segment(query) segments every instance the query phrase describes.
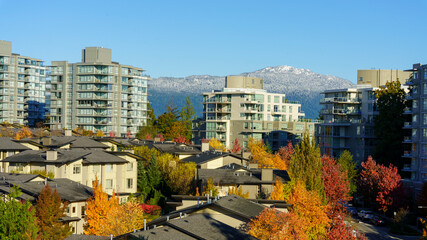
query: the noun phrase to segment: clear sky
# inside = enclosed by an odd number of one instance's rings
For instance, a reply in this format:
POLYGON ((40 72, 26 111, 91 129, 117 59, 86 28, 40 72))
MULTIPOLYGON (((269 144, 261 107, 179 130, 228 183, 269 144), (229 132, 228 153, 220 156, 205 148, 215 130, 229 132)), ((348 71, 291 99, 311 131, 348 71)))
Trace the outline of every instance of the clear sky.
POLYGON ((143 68, 153 77, 165 76, 178 77, 201 74, 227 75, 253 71, 269 66, 288 65, 300 68, 307 68, 319 73, 339 76, 355 82, 357 69, 408 69, 415 63, 427 63, 427 49, 425 45, 427 38, 427 1, 364 0, 344 1, 314 0, 298 1, 246 0, 242 1, 224 0, 207 1, 199 0, 163 1, 159 0, 119 1, 24 1, 0 0, 1 19, 0 40, 13 41, 13 52, 32 57, 41 58, 49 63, 53 60, 65 60, 76 62, 81 61, 81 49, 87 46, 101 46, 113 49, 113 60, 143 68))

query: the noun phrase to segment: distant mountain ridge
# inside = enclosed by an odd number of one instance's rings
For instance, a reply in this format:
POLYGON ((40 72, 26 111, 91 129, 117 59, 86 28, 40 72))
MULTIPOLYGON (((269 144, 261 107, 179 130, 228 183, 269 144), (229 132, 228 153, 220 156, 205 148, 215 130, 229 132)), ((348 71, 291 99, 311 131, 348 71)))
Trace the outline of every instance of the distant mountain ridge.
MULTIPOLYGON (((284 65, 282 66, 268 67, 255 71, 238 74, 244 76, 250 76, 263 78, 264 82, 264 87, 268 92, 281 93, 286 94, 287 99, 300 102, 307 118, 317 118, 321 107, 319 103, 321 97, 320 93, 325 90, 332 89, 347 88, 355 85, 348 80, 334 76, 316 73, 308 69, 302 69, 284 65)), ((153 78, 150 84, 151 88, 149 90, 150 95, 149 100, 151 102, 157 116, 161 114, 165 111, 165 106, 172 97, 179 110, 183 106, 186 96, 190 96, 197 115, 201 116, 202 107, 201 103, 202 99, 201 93, 210 92, 213 90, 219 90, 224 88, 225 80, 225 76, 195 75, 181 78, 165 77, 153 78)))

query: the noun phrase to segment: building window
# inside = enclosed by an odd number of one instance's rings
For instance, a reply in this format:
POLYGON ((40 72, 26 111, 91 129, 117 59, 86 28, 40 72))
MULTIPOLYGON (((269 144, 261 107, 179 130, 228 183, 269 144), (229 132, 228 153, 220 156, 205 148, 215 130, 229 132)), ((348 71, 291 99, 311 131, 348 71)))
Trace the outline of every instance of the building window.
POLYGON ((113 185, 113 180, 111 179, 106 179, 106 189, 112 189, 113 185))
POLYGON ((74 207, 72 207, 72 213, 75 213, 76 212, 76 208, 74 207))
POLYGON ((127 165, 127 171, 132 171, 133 169, 133 163, 129 163, 125 164, 127 165))
POLYGON ((73 165, 73 174, 80 174, 81 172, 81 166, 79 165, 73 165))
POLYGON ((106 164, 106 171, 108 172, 112 172, 113 170, 113 165, 111 164, 106 164))
POLYGON ((127 188, 129 189, 133 188, 133 179, 129 178, 127 180, 127 188))

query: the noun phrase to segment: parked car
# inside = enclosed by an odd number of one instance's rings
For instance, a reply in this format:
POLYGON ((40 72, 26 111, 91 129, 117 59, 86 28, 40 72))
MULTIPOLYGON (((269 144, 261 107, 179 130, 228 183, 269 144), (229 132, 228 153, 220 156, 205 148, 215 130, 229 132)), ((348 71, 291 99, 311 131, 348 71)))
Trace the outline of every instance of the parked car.
POLYGON ((371 223, 377 226, 385 226, 386 224, 385 220, 381 217, 377 216, 373 216, 372 220, 371 218, 371 223))
POLYGON ((361 210, 360 212, 359 210, 358 217, 363 220, 368 220, 372 218, 373 216, 373 212, 371 211, 365 210, 361 210))

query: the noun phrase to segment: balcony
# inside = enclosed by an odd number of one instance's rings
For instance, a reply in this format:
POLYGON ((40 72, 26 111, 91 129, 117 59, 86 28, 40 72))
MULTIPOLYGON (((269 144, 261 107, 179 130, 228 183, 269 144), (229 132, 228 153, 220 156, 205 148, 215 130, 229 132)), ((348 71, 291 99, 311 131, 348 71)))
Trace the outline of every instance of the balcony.
POLYGON ((338 97, 337 97, 334 97, 330 98, 322 98, 320 102, 323 103, 349 103, 360 104, 361 102, 361 100, 357 98, 338 97))
POLYGON ((412 154, 411 151, 404 151, 404 153, 402 157, 407 158, 412 158, 412 154))
POLYGON ((413 142, 412 137, 408 136, 405 136, 404 139, 403 143, 412 143, 413 142))
POLYGON ((416 168, 417 167, 411 164, 404 164, 402 170, 403 171, 410 172, 417 171, 415 170, 416 168))
POLYGON ((217 127, 217 131, 221 132, 225 132, 226 130, 226 128, 224 127, 217 127))
POLYGON ((412 122, 406 122, 405 121, 404 126, 403 128, 408 129, 412 128, 412 122))

